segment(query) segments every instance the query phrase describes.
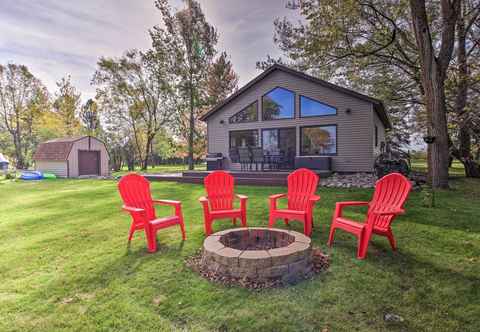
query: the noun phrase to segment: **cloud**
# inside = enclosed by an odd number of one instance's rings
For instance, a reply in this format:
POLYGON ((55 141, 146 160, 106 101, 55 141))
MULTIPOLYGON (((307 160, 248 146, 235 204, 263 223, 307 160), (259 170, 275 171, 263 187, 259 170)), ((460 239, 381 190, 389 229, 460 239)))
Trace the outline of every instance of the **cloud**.
MULTIPOLYGON (((112 0, 87 0, 79 1, 45 0, 39 1, 17 0, 2 0, 0 7, 0 63, 14 62, 27 65, 33 73, 43 81, 52 94, 56 90, 55 82, 67 75, 71 75, 73 83, 82 93, 82 100, 95 96, 95 88, 89 84, 100 56, 120 56, 125 50, 133 48, 145 49, 150 46, 148 29, 161 22, 160 16, 152 1, 112 0)), ((219 48, 231 55, 235 70, 240 74, 240 83, 244 84, 258 74, 255 68, 255 62, 262 59, 268 54, 279 55, 273 44, 273 18, 293 14, 285 8, 284 1, 273 0, 251 1, 217 0, 200 0, 208 21, 216 27, 220 35, 219 48)), ((171 3, 174 8, 182 6, 181 1, 177 0, 171 3)))

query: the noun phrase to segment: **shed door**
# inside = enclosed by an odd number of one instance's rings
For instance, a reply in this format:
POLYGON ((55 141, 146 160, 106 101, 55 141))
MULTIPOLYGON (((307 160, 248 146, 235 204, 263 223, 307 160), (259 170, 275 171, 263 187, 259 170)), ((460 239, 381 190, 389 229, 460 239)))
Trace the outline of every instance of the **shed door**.
POLYGON ((83 151, 79 150, 78 153, 78 159, 79 175, 100 175, 100 151, 83 151))

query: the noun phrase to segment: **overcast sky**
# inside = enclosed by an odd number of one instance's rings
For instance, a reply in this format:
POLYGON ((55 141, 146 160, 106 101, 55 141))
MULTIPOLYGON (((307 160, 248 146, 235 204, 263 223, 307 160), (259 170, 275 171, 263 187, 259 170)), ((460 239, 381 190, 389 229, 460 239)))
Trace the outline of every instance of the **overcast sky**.
MULTIPOLYGON (((27 65, 30 69, 48 88, 52 94, 56 90, 55 82, 69 73, 75 86, 81 91, 83 101, 94 96, 95 90, 90 83, 99 56, 120 56, 125 50, 133 48, 145 49, 151 46, 147 30, 161 21, 152 0, 88 0, 76 1, 54 0, 0 0, 0 63, 4 64, 13 62, 27 65)), ((273 21, 275 17, 292 16, 293 12, 285 8, 286 0, 200 0, 208 21, 217 28, 220 36, 218 49, 227 51, 233 62, 235 70, 240 76, 240 85, 244 84, 258 74, 255 65, 256 61, 265 58, 266 54, 280 55, 273 44, 273 21)), ((181 0, 175 0, 170 3, 177 8, 181 6, 181 0)))

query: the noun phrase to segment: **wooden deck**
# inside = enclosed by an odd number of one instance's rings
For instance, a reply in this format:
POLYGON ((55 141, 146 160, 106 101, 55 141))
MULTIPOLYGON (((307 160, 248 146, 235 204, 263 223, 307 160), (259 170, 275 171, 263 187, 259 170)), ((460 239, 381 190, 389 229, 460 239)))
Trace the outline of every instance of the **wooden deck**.
MULTIPOLYGON (((229 172, 235 177, 236 184, 241 185, 251 185, 274 186, 283 186, 287 184, 287 177, 291 171, 233 171, 229 172)), ((182 173, 168 174, 143 174, 149 181, 174 181, 182 183, 196 183, 203 184, 203 179, 212 171, 186 171, 182 173)), ((331 175, 331 171, 315 171, 322 179, 331 175)))

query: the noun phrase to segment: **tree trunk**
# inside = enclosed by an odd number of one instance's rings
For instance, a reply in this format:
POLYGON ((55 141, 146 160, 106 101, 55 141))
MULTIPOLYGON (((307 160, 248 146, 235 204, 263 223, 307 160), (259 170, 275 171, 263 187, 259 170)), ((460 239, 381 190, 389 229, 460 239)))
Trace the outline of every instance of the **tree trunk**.
POLYGON ((194 147, 194 128, 195 124, 194 117, 194 98, 193 83, 191 80, 190 85, 190 104, 189 125, 188 147, 188 169, 190 170, 194 170, 194 161, 193 159, 194 155, 193 151, 194 147))
POLYGON ((25 167, 25 162, 21 144, 21 138, 17 136, 19 135, 14 135, 14 140, 13 138, 15 150, 16 164, 16 168, 19 169, 24 169, 25 167))
POLYGON ((422 84, 425 90, 424 96, 427 114, 428 128, 428 135, 435 138, 433 143, 428 145, 428 175, 427 179, 433 188, 448 188, 448 174, 449 156, 448 135, 446 111, 445 89, 444 85, 446 74, 451 58, 454 45, 456 20, 458 15, 458 10, 459 4, 456 0, 451 6, 448 0, 442 0, 441 7, 443 25, 441 39, 441 44, 438 59, 435 54, 424 0, 410 0, 411 12, 417 47, 419 51, 422 77, 422 84))

